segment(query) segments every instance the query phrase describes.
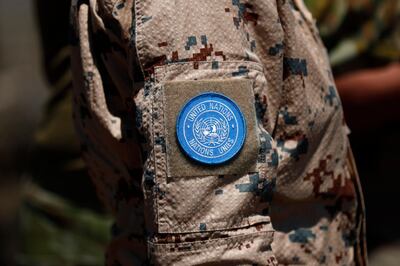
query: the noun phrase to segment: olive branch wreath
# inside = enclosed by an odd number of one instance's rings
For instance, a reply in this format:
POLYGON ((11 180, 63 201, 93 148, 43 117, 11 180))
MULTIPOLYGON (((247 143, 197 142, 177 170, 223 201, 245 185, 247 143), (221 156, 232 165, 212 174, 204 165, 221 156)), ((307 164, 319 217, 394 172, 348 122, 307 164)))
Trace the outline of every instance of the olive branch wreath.
MULTIPOLYGON (((195 135, 198 140, 203 143, 206 142, 206 137, 201 131, 201 124, 203 123, 204 119, 202 118, 195 123, 194 128, 195 135)), ((221 125, 224 130, 220 133, 222 133, 218 138, 218 142, 220 142, 224 141, 227 137, 229 133, 229 130, 226 122, 224 119, 220 118, 221 119, 218 119, 221 124, 221 125)))

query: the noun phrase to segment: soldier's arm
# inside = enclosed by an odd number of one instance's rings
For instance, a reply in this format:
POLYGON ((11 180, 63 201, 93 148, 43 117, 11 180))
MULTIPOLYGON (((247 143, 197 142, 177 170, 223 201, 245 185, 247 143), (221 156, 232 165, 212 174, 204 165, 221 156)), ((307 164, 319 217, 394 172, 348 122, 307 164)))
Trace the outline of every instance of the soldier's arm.
MULTIPOLYGON (((255 40, 249 33, 246 25, 257 25, 258 14, 239 1, 136 1, 137 7, 133 1, 92 0, 88 1, 74 1, 72 7, 73 33, 72 39, 75 88, 74 100, 76 127, 83 145, 84 155, 100 196, 116 217, 115 233, 106 255, 108 264, 137 265, 148 260, 156 265, 231 264, 275 265, 276 261, 271 249, 273 231, 268 212, 275 175, 277 160, 271 135, 274 120, 264 119, 266 112, 267 83, 262 64, 254 53, 255 40), (259 107, 256 111, 255 100, 259 107)), ((271 67, 279 73, 283 45, 281 41, 282 29, 279 23, 276 2, 272 1, 259 7, 263 15, 262 24, 273 25, 273 29, 259 27, 268 39, 264 53, 272 46, 275 54, 269 63, 276 62, 271 67)), ((271 107, 271 114, 276 114, 276 109, 271 107)))
POLYGON ((276 255, 283 264, 317 265, 323 260, 327 265, 350 264, 360 253, 357 248, 363 213, 356 215, 355 210, 359 199, 356 174, 350 173, 349 148, 340 104, 326 54, 311 18, 300 0, 289 1, 241 0, 172 1, 162 0, 92 0, 73 2, 74 38, 74 54, 76 122, 91 173, 100 194, 117 219, 113 237, 106 256, 108 265, 137 265, 144 264, 167 265, 277 265, 276 255), (355 235, 357 239, 350 246, 347 239, 355 235), (273 193, 275 209, 270 208, 273 193))

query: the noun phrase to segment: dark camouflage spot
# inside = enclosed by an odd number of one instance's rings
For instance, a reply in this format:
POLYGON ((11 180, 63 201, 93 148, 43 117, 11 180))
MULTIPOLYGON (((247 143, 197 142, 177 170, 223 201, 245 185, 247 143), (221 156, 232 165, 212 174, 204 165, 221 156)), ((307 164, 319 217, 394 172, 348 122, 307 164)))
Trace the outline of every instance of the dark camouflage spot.
POLYGON ((276 56, 280 54, 282 53, 280 52, 282 52, 284 48, 284 44, 282 43, 278 43, 274 46, 269 48, 269 50, 268 54, 272 56, 276 56))
POLYGON ((243 76, 248 74, 249 72, 249 71, 246 66, 239 66, 238 69, 238 71, 232 73, 232 76, 236 77, 237 76, 243 76))
POLYGON ((300 229, 295 230, 293 233, 289 234, 289 240, 294 243, 296 243, 307 244, 311 239, 315 239, 316 237, 316 236, 311 230, 307 229, 300 228, 300 229))
POLYGON ((284 79, 285 79, 291 75, 297 75, 304 76, 308 76, 307 63, 306 59, 290 58, 285 57, 283 61, 284 69, 284 79))

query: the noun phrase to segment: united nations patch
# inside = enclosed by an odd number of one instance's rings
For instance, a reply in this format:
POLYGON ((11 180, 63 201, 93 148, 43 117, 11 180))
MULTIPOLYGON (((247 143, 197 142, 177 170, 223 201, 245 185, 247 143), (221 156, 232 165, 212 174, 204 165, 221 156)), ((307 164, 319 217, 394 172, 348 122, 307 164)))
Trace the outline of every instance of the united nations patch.
POLYGON ((185 153, 191 158, 199 162, 212 165, 224 163, 234 157, 242 149, 246 135, 246 124, 245 119, 240 109, 234 101, 222 94, 209 92, 201 94, 193 98, 184 105, 178 117, 176 126, 178 142, 185 153))

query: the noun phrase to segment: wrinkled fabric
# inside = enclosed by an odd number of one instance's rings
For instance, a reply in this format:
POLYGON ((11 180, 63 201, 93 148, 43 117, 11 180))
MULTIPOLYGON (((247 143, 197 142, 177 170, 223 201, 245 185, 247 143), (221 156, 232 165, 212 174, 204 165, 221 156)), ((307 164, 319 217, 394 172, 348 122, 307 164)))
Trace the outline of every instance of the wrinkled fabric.
POLYGON ((183 1, 146 0, 142 1, 92 0, 88 1, 73 1, 71 18, 73 30, 72 36, 75 94, 74 98, 76 127, 82 143, 84 155, 100 197, 114 214, 116 222, 106 256, 106 265, 365 265, 362 230, 363 212, 360 189, 347 138, 347 129, 326 53, 311 16, 300 1, 223 0, 183 1), (228 81, 233 82, 243 79, 251 80, 256 115, 259 147, 252 150, 256 159, 255 171, 230 175, 208 175, 180 177, 168 172, 166 115, 164 91, 166 82, 228 81))
MULTIPOLYGON (((332 68, 337 79, 341 75, 348 76, 366 70, 385 69, 397 63, 400 57, 400 1, 396 0, 317 0, 304 0, 317 20, 317 24, 330 55, 332 68)), ((367 231, 368 245, 372 257, 375 249, 379 248, 389 242, 395 242, 400 236, 394 232, 400 222, 397 215, 388 210, 382 209, 382 202, 391 202, 397 200, 396 193, 398 185, 396 180, 391 179, 392 173, 397 172, 397 163, 400 159, 397 152, 400 147, 397 137, 400 133, 398 117, 385 119, 378 124, 367 129, 357 128, 356 123, 351 138, 352 144, 356 152, 355 156, 361 171, 368 209, 367 224, 380 223, 379 227, 370 226, 367 231), (368 144, 372 138, 376 139, 373 150, 368 144), (381 219, 381 213, 386 213, 385 219, 381 219), (385 135, 384 139, 377 137, 378 135, 385 135)), ((356 106, 349 100, 349 111, 354 112, 353 116, 358 112, 363 113, 365 109, 356 106)), ((385 108, 389 105, 385 103, 385 108)))

